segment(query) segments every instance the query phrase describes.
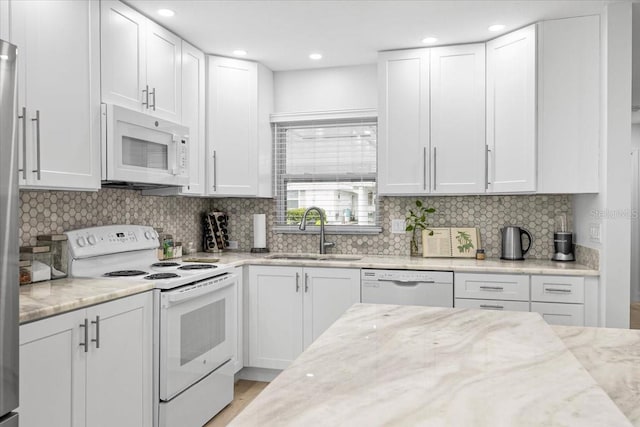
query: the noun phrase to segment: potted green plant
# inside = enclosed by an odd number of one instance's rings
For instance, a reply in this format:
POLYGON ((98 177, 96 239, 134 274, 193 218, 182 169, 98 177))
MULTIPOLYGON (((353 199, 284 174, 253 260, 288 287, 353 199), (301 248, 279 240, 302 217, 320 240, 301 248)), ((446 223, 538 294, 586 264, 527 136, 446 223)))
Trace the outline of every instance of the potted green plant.
POLYGON ((411 255, 418 255, 420 252, 418 248, 416 230, 429 230, 431 236, 434 232, 429 229, 428 214, 431 214, 435 212, 435 208, 429 208, 424 205, 421 200, 415 200, 415 208, 409 209, 405 219, 406 231, 412 231, 411 244, 411 255))

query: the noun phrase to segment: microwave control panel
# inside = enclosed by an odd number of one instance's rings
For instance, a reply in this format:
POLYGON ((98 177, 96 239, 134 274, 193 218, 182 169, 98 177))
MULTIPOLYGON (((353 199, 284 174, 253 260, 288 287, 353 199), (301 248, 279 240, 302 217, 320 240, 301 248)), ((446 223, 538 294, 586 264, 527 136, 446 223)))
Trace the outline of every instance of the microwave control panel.
POLYGON ((188 176, 188 140, 184 137, 174 136, 174 141, 177 145, 176 150, 177 154, 176 165, 176 171, 174 171, 174 175, 184 176, 188 176))

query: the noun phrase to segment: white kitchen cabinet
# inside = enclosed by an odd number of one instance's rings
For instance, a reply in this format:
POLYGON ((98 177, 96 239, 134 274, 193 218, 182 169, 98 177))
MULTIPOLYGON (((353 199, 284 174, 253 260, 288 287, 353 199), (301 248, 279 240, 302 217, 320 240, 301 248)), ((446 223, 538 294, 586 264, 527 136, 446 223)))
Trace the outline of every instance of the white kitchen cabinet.
POLYGON ((486 128, 488 159, 488 191, 494 193, 532 192, 536 190, 536 42, 536 26, 532 25, 487 42, 486 117, 487 124, 486 128))
POLYGON ((145 112, 157 117, 179 123, 181 119, 181 39, 175 35, 119 1, 103 0, 101 4, 101 35, 102 101, 145 112))
POLYGON ((100 189, 100 106, 99 7, 98 2, 52 1, 43 2, 25 1, 10 1, 10 41, 18 46, 20 57, 18 68, 18 119, 17 123, 19 143, 20 185, 24 188, 95 190, 100 189))
POLYGON ((540 313, 549 324, 601 327, 601 318, 599 298, 599 285, 597 277, 538 275, 514 274, 454 273, 454 285, 455 307, 495 310, 528 311, 540 313))
POLYGON ((142 190, 143 195, 157 195, 164 196, 177 195, 204 196, 206 189, 206 152, 205 129, 205 57, 204 53, 182 40, 182 68, 181 72, 182 80, 181 86, 182 90, 181 100, 182 110, 182 125, 189 127, 189 185, 182 187, 167 187, 142 190))
POLYGON ((270 175, 271 166, 266 163, 265 158, 270 159, 271 145, 271 132, 265 132, 263 128, 269 126, 269 121, 263 119, 273 111, 273 73, 265 67, 255 62, 212 56, 208 56, 207 123, 208 143, 207 158, 207 191, 208 195, 233 196, 252 196, 267 197, 271 196, 270 175))
POLYGON ((10 23, 9 18, 9 0, 0 0, 0 39, 5 40, 9 40, 10 37, 9 32, 10 23))
POLYGON ((383 52, 378 55, 378 92, 379 96, 378 133, 378 194, 383 195, 406 195, 427 193, 430 187, 429 176, 430 155, 429 150, 430 91, 429 82, 430 54, 429 49, 413 49, 409 50, 383 52))
POLYGON ((304 348, 306 348, 337 320, 353 304, 361 301, 360 288, 360 269, 322 268, 303 268, 304 282, 304 348))
POLYGON ((312 268, 261 266, 250 266, 249 271, 249 359, 249 366, 258 368, 285 369, 309 345, 352 305, 360 301, 360 273, 358 269, 312 268))
POLYGON ((600 69, 600 23, 599 16, 580 17, 546 21, 539 24, 538 77, 538 193, 597 193, 599 189, 600 102, 600 69))
POLYGON ((448 194, 457 193, 476 194, 483 193, 486 187, 485 142, 485 43, 432 48, 430 55, 431 95, 430 115, 432 183, 431 192, 448 194))
POLYGON ((41 320, 20 326, 20 422, 23 427, 48 425, 71 426, 152 426, 152 295, 148 292, 41 320))

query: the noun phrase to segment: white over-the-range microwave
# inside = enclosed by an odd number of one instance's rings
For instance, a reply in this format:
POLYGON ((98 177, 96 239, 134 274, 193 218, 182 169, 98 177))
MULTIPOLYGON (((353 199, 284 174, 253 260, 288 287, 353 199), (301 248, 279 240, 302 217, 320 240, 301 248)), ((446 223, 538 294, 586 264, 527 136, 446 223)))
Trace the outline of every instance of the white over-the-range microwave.
POLYGON ((105 185, 151 186, 179 186, 188 185, 189 179, 189 131, 187 127, 132 110, 111 104, 102 104, 101 119, 101 133, 102 180, 105 185))

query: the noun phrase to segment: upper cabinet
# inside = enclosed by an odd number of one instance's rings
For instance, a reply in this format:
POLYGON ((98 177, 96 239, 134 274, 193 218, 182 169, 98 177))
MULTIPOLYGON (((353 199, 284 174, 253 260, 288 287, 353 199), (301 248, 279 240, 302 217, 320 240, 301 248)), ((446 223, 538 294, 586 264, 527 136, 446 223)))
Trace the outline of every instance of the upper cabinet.
POLYGON ((533 25, 487 42, 486 118, 487 122, 488 190, 495 193, 532 192, 536 189, 536 27, 533 25))
POLYGON ((406 195, 427 193, 430 187, 429 178, 429 81, 430 53, 429 49, 414 49, 409 50, 382 52, 378 58, 379 99, 378 130, 378 194, 383 195, 406 195))
POLYGON ((20 57, 18 72, 18 119, 17 123, 19 144, 20 184, 22 188, 33 188, 95 190, 100 189, 100 93, 99 20, 100 12, 98 2, 49 1, 45 2, 23 1, 12 1, 9 5, 10 13, 9 40, 18 46, 20 57))
POLYGON ((486 186, 485 163, 485 44, 474 44, 435 48, 431 49, 431 123, 430 130, 431 134, 432 170, 432 193, 483 193, 486 186))
POLYGON ((600 27, 599 16, 584 17, 545 21, 539 24, 538 77, 538 193, 595 193, 599 191, 600 94, 600 27))
POLYGON ((103 1, 101 7, 102 101, 145 112, 157 117, 179 123, 181 119, 181 66, 182 58, 180 38, 119 1, 103 1))
POLYGON ((207 195, 271 197, 271 134, 268 115, 273 111, 273 73, 265 67, 255 62, 213 56, 208 56, 207 119, 208 146, 207 155, 207 195))

